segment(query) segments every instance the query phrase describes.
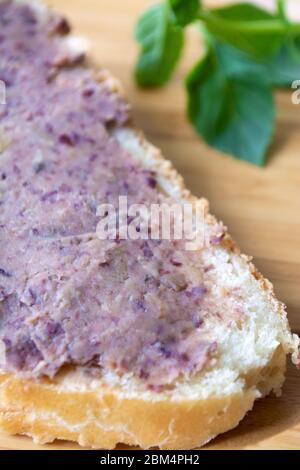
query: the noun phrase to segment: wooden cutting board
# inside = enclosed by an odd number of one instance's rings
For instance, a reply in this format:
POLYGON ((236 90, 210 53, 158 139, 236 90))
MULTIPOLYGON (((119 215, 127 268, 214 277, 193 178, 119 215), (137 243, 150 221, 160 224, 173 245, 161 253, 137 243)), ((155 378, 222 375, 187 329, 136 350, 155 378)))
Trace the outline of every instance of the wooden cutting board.
MULTIPOLYGON (((266 166, 261 169, 223 155, 206 146, 188 124, 185 115, 185 98, 183 79, 188 69, 200 54, 201 46, 198 36, 194 31, 188 31, 184 56, 171 83, 161 90, 144 91, 137 88, 132 78, 132 70, 137 51, 132 35, 133 26, 138 15, 152 0, 50 0, 49 4, 67 15, 73 24, 75 32, 88 38, 91 45, 91 58, 96 65, 108 68, 121 80, 131 103, 136 124, 144 130, 149 140, 162 149, 165 156, 172 161, 178 170, 185 178, 187 185, 195 195, 205 196, 210 200, 212 212, 229 226, 231 233, 245 252, 253 255, 257 266, 274 284, 278 297, 287 304, 290 321, 294 331, 300 331, 300 110, 300 106, 291 104, 291 91, 279 92, 276 97, 278 112, 277 129, 266 166)), ((300 449, 300 372, 289 366, 287 381, 281 399, 270 397, 257 403, 254 409, 237 429, 222 436, 205 448, 212 449, 230 448, 239 449, 300 449)), ((0 435, 0 449, 41 449, 25 437, 12 437, 0 435)), ((64 442, 42 447, 46 449, 78 449, 76 445, 64 442)))

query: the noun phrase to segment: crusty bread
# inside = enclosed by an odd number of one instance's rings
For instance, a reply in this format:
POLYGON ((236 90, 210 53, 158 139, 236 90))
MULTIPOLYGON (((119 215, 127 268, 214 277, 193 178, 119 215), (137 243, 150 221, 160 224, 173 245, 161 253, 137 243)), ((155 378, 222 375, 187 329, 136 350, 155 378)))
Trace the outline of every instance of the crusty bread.
MULTIPOLYGON (((139 380, 128 374, 121 378, 113 373, 104 370, 101 379, 87 375, 81 367, 66 367, 53 379, 27 380, 13 374, 0 373, 0 427, 11 434, 22 434, 30 436, 38 443, 46 443, 58 439, 77 441, 82 446, 111 449, 118 443, 137 445, 143 448, 156 447, 163 449, 189 449, 201 446, 217 435, 236 426, 252 407, 255 400, 273 391, 279 395, 284 379, 287 354, 291 353, 294 363, 298 362, 299 339, 290 333, 284 306, 274 297, 272 285, 258 273, 248 257, 243 255, 227 233, 220 246, 215 247, 213 254, 218 280, 215 290, 226 290, 242 285, 242 296, 245 308, 249 313, 244 322, 229 329, 221 325, 212 325, 219 345, 219 353, 213 366, 188 381, 178 381, 175 388, 158 393, 147 389, 139 380)), ((169 162, 162 157, 160 152, 146 141, 142 133, 129 126, 112 130, 116 139, 142 166, 157 171, 160 189, 178 200, 197 201, 185 187, 182 179, 169 162)), ((103 70, 99 75, 99 80, 104 80, 110 85, 111 93, 122 93, 120 84, 103 70)), ((202 199, 206 214, 206 225, 215 224, 215 218, 209 214, 207 201, 202 199)), ((79 42, 69 37, 67 40, 71 47, 78 47, 79 42)), ((47 10, 38 5, 39 15, 47 15, 47 10)))

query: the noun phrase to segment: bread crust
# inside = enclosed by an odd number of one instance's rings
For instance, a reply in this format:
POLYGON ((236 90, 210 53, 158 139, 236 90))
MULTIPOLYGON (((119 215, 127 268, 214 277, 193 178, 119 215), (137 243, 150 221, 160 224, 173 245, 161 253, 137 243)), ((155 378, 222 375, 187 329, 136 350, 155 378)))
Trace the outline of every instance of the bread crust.
MULTIPOLYGON (((171 398, 169 394, 153 394, 150 400, 140 396, 128 396, 118 387, 109 386, 98 378, 96 386, 90 387, 88 381, 82 381, 81 370, 74 368, 66 369, 53 379, 35 380, 23 379, 13 374, 0 373, 0 428, 11 434, 24 434, 33 437, 34 441, 42 444, 59 439, 75 441, 84 446, 111 449, 121 442, 134 446, 138 445, 143 448, 158 447, 162 449, 189 449, 201 446, 217 435, 235 427, 252 407, 256 398, 266 395, 272 390, 279 390, 283 384, 287 352, 294 352, 294 362, 298 361, 298 340, 294 337, 294 344, 286 347, 279 346, 275 351, 267 366, 250 371, 245 380, 246 386, 235 393, 209 397, 205 399, 171 398), (77 375, 80 387, 66 386, 69 376, 77 375)), ((128 142, 140 152, 142 164, 157 172, 159 183, 163 190, 178 199, 193 202, 200 201, 186 189, 183 179, 177 172, 169 161, 165 160, 160 151, 147 142, 143 133, 129 123, 127 127, 116 131, 116 136, 125 148, 128 142)), ((260 288, 266 292, 270 306, 282 319, 286 335, 290 335, 284 305, 275 298, 272 284, 259 273, 251 262, 251 258, 241 254, 239 248, 227 232, 221 244, 228 252, 238 254, 245 267, 259 282, 260 288)), ((102 69, 97 75, 99 81, 105 81, 112 93, 118 96, 124 94, 119 82, 106 71, 102 69)), ((209 206, 206 199, 201 199, 206 215, 206 223, 210 225, 218 222, 209 212, 209 206)))
MULTIPOLYGON (((0 376, 0 427, 10 434, 24 434, 32 437, 35 442, 42 444, 52 442, 56 439, 68 440, 77 442, 82 446, 96 448, 113 449, 119 443, 125 443, 131 446, 139 446, 144 449, 155 447, 162 449, 192 449, 203 445, 217 435, 235 427, 252 407, 258 392, 254 386, 234 394, 213 397, 204 400, 190 399, 172 400, 162 394, 157 401, 146 401, 141 398, 124 398, 118 391, 104 386, 100 381, 96 391, 87 389, 78 391, 63 390, 59 383, 23 380, 10 374, 0 376)), ((285 362, 285 353, 279 359, 285 362)))

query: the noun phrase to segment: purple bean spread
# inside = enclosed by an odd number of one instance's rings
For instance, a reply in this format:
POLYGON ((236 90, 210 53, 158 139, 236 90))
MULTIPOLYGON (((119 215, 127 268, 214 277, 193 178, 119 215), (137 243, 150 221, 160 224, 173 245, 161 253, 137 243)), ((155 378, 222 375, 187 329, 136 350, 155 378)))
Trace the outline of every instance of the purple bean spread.
POLYGON ((214 266, 207 262, 207 251, 215 249, 221 238, 216 239, 202 252, 186 251, 183 240, 100 240, 95 231, 98 223, 97 208, 101 203, 117 204, 119 195, 126 195, 129 203, 159 203, 171 200, 158 189, 155 173, 142 168, 117 140, 112 130, 125 125, 130 117, 127 103, 110 89, 97 73, 84 65, 82 56, 71 52, 65 45, 64 36, 69 30, 66 21, 52 13, 43 21, 31 7, 8 1, 0 4, 0 79, 6 84, 6 104, 0 104, 0 343, 2 350, 1 369, 33 378, 52 377, 64 366, 81 366, 97 372, 112 371, 119 375, 130 373, 147 387, 157 390, 185 377, 191 377, 211 365, 218 350, 218 344, 206 326, 209 318, 228 324, 240 315, 242 307, 238 294, 217 295, 214 289, 216 276, 214 266))

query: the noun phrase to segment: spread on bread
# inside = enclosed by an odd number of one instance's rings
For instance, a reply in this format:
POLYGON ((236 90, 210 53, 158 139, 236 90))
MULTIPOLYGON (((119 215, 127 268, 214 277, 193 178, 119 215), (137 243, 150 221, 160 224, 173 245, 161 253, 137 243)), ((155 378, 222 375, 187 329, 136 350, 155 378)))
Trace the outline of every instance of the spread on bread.
POLYGON ((68 32, 67 24, 58 16, 52 15, 43 23, 37 20, 36 13, 28 6, 5 1, 0 6, 0 77, 7 86, 7 104, 0 109, 0 336, 3 353, 0 366, 5 370, 20 373, 27 377, 54 376, 61 367, 67 364, 82 365, 100 373, 102 368, 111 369, 120 374, 130 372, 154 391, 172 385, 177 379, 190 377, 212 364, 219 347, 210 329, 212 322, 221 322, 230 328, 233 322, 241 322, 244 314, 237 287, 231 293, 216 288, 215 275, 210 253, 222 240, 212 236, 211 244, 200 252, 187 252, 183 241, 149 240, 100 240, 96 233, 98 204, 105 202, 116 204, 119 195, 127 195, 129 203, 156 203, 173 201, 159 190, 154 173, 140 167, 111 134, 110 127, 124 124, 128 118, 128 105, 118 96, 110 92, 105 82, 81 64, 81 55, 70 53, 57 33, 68 32))

